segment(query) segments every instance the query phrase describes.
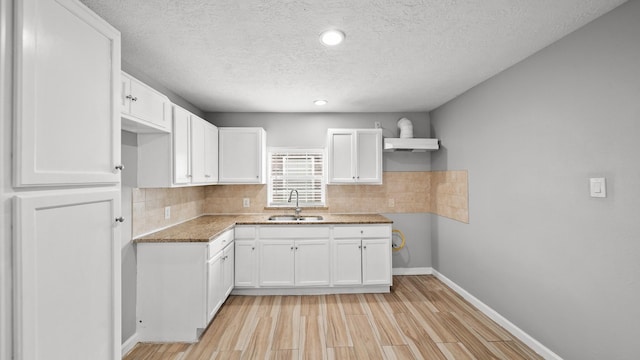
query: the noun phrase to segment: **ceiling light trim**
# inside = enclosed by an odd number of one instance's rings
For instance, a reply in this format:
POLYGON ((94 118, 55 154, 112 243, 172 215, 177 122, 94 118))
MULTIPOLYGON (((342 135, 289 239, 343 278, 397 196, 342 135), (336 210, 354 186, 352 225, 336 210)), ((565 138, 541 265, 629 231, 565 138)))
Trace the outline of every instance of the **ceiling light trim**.
POLYGON ((323 45, 331 47, 332 46, 336 46, 343 42, 346 38, 346 34, 342 30, 334 29, 330 29, 322 32, 319 37, 320 41, 323 45))

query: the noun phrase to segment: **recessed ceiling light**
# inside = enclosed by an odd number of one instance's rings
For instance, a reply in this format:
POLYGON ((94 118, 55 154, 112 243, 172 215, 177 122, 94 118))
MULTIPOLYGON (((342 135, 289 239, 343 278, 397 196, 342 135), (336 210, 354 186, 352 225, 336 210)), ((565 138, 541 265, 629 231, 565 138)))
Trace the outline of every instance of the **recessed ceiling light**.
POLYGON ((333 29, 332 30, 328 30, 321 33, 320 35, 320 39, 321 43, 327 46, 334 46, 340 44, 345 38, 345 33, 339 30, 333 29))
POLYGON ((320 100, 316 100, 315 99, 314 104, 318 106, 323 106, 327 104, 329 102, 326 100, 318 99, 320 100))

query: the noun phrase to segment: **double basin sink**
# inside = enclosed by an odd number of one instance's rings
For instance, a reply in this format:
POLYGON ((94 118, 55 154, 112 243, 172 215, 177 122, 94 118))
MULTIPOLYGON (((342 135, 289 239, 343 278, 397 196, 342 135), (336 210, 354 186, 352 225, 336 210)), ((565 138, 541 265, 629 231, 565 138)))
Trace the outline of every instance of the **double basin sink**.
POLYGON ((268 218, 268 221, 279 222, 277 221, 284 222, 305 222, 322 221, 324 217, 320 216, 306 216, 284 215, 273 215, 268 218))

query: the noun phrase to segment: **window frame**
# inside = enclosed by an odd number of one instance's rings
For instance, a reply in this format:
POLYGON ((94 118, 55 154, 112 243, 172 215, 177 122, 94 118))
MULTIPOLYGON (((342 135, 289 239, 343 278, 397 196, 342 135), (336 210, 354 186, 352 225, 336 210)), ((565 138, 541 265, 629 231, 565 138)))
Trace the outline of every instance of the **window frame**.
POLYGON ((273 184, 272 168, 273 164, 273 153, 280 153, 295 154, 304 153, 309 153, 320 154, 322 158, 321 192, 321 202, 312 203, 300 202, 300 208, 322 207, 326 207, 327 185, 327 154, 325 148, 293 147, 269 147, 267 150, 267 207, 276 208, 288 208, 295 207, 295 204, 292 198, 292 203, 273 203, 273 197, 274 193, 273 184))

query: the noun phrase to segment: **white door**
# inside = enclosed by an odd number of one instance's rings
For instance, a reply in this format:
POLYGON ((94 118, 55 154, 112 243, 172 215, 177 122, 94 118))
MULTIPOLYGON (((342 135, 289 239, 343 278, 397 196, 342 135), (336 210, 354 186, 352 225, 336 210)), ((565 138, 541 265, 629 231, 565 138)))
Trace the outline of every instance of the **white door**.
POLYGON ((261 183, 262 165, 263 159, 261 129, 251 128, 221 128, 219 131, 219 178, 221 183, 261 183))
POLYGON ((295 243, 295 284, 299 286, 321 286, 330 284, 330 261, 329 240, 302 240, 295 243))
POLYGON ((16 2, 15 71, 16 88, 15 129, 16 133, 14 153, 16 157, 15 186, 65 185, 108 183, 120 182, 120 174, 115 167, 120 165, 120 33, 77 1, 65 0, 24 0, 16 2))
POLYGON ((177 184, 186 184, 191 182, 190 151, 190 113, 180 107, 174 106, 173 115, 173 139, 174 183, 177 184))
POLYGON ((240 287, 253 287, 257 285, 255 276, 256 262, 257 258, 256 255, 257 251, 256 250, 255 241, 241 241, 235 240, 235 286, 240 287))
POLYGON ((355 180, 355 162, 354 145, 355 141, 354 136, 354 132, 350 130, 341 131, 337 130, 331 130, 329 133, 329 163, 329 183, 353 183, 355 180))
POLYGON ((120 261, 121 252, 120 231, 116 218, 120 216, 120 191, 115 189, 101 190, 60 191, 53 195, 30 194, 16 197, 15 202, 15 293, 15 358, 19 360, 39 360, 76 359, 113 360, 121 358, 120 261))
POLYGON ((205 139, 205 152, 204 156, 205 172, 205 178, 207 179, 206 183, 217 183, 218 181, 218 128, 212 124, 206 122, 205 139))
POLYGON ((356 181, 359 183, 382 184, 382 137, 380 129, 373 129, 371 130, 357 130, 356 134, 357 138, 356 142, 357 146, 357 162, 356 181))
POLYGON ((211 320, 222 303, 223 299, 222 295, 224 290, 223 287, 223 254, 221 250, 220 252, 210 259, 208 261, 208 274, 207 297, 207 321, 211 320))
POLYGON ((225 300, 232 290, 234 285, 234 259, 235 249, 233 244, 227 246, 224 250, 223 257, 223 284, 222 303, 225 300))
POLYGON ((290 287, 294 285, 294 241, 290 240, 267 240, 259 242, 260 255, 259 266, 259 282, 261 286, 275 286, 290 287))
POLYGON ((191 149, 191 167, 192 183, 204 183, 208 181, 208 179, 205 175, 205 159, 206 127, 205 120, 199 118, 191 114, 191 127, 190 131, 191 149))
POLYGON ((362 252, 363 284, 368 285, 372 285, 376 284, 383 285, 391 284, 391 246, 389 238, 382 238, 380 239, 362 239, 362 252))
POLYGON ((168 130, 171 128, 170 123, 170 119, 168 100, 165 96, 159 93, 142 83, 132 78, 131 83, 131 87, 130 110, 131 115, 143 120, 150 122, 157 126, 168 130))
POLYGON ((333 285, 358 285, 362 283, 362 270, 361 239, 342 239, 340 240, 335 240, 333 244, 334 248, 333 257, 333 285))

